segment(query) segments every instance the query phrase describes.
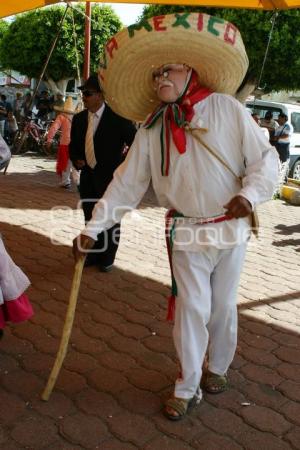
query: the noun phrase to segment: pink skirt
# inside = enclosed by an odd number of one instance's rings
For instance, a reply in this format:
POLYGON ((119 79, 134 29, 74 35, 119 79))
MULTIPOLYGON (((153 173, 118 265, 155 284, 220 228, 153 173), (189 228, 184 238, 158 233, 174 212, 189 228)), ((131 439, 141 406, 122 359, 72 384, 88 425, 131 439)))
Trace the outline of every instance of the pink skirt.
POLYGON ((24 293, 14 300, 4 301, 4 303, 0 305, 0 329, 5 328, 6 322, 10 322, 17 323, 27 320, 33 315, 33 309, 30 303, 27 295, 24 293))

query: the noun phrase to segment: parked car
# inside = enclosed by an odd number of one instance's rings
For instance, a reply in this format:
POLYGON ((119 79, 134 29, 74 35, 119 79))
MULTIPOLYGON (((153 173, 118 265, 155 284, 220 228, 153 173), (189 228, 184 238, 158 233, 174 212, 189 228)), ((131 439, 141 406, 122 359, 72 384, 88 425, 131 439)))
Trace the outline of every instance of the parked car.
POLYGON ((289 177, 300 180, 300 105, 290 104, 288 103, 272 102, 261 100, 256 100, 254 101, 246 101, 246 106, 253 114, 254 110, 261 118, 264 118, 265 114, 269 110, 273 112, 273 117, 276 121, 280 112, 285 113, 288 117, 288 122, 292 124, 294 131, 291 137, 290 150, 289 177))

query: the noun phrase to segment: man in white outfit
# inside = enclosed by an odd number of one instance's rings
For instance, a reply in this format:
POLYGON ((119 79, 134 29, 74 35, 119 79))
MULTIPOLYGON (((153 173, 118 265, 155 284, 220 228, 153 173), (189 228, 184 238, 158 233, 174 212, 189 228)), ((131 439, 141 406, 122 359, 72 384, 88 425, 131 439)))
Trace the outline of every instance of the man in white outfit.
POLYGON ((174 395, 167 401, 164 411, 169 420, 180 420, 201 398, 200 379, 202 389, 217 394, 227 389, 227 371, 235 353, 237 338, 237 321, 236 294, 247 245, 251 232, 250 215, 256 205, 271 198, 278 174, 278 158, 276 152, 243 106, 232 97, 244 78, 248 65, 248 60, 240 34, 235 26, 215 17, 197 13, 182 13, 155 17, 121 31, 108 42, 100 78, 107 101, 116 112, 135 121, 145 121, 138 131, 125 162, 116 170, 113 180, 95 207, 92 218, 80 236, 74 240, 74 253, 76 260, 88 249, 92 247, 98 233, 119 221, 128 208, 136 207, 146 191, 151 180, 160 205, 169 208, 167 216, 168 246, 172 275, 172 295, 169 300, 168 314, 171 319, 176 304, 173 338, 181 366, 180 373, 176 381, 174 395), (207 352, 209 363, 202 374, 202 367, 207 352))

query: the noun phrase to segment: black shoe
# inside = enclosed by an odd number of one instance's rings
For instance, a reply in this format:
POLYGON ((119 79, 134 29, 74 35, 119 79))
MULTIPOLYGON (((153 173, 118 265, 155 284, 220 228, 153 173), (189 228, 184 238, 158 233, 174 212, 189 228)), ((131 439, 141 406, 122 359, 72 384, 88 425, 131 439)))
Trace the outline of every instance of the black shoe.
POLYGON ((0 329, 0 339, 2 339, 2 338, 4 334, 4 333, 3 329, 0 329))
POLYGON ((104 272, 105 273, 110 272, 113 268, 113 264, 105 266, 105 265, 100 264, 99 266, 98 264, 98 268, 100 272, 104 272))
POLYGON ((87 257, 86 258, 84 263, 84 267, 89 267, 97 265, 97 261, 94 260, 87 257))

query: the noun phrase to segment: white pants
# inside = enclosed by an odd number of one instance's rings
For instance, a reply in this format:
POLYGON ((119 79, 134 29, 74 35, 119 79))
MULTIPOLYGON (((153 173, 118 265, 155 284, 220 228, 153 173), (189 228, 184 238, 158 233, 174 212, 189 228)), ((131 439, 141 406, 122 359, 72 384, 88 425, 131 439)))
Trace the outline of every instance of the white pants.
POLYGON ((200 252, 173 251, 173 268, 178 290, 176 302, 175 322, 173 332, 174 342, 181 366, 181 378, 176 379, 175 392, 176 397, 188 399, 194 396, 198 388, 202 373, 202 365, 208 349, 209 364, 208 368, 211 372, 221 375, 226 373, 233 359, 235 353, 237 340, 237 317, 236 296, 240 275, 244 260, 247 243, 230 249, 219 249, 211 247, 200 252))
POLYGON ((279 176, 278 179, 277 185, 273 194, 276 198, 279 197, 281 190, 282 186, 286 183, 289 172, 289 163, 290 159, 287 159, 286 161, 282 163, 280 162, 279 176))
POLYGON ((70 178, 72 166, 70 159, 69 158, 66 168, 61 174, 61 180, 60 185, 62 186, 66 186, 70 184, 71 182, 71 178, 70 178))

